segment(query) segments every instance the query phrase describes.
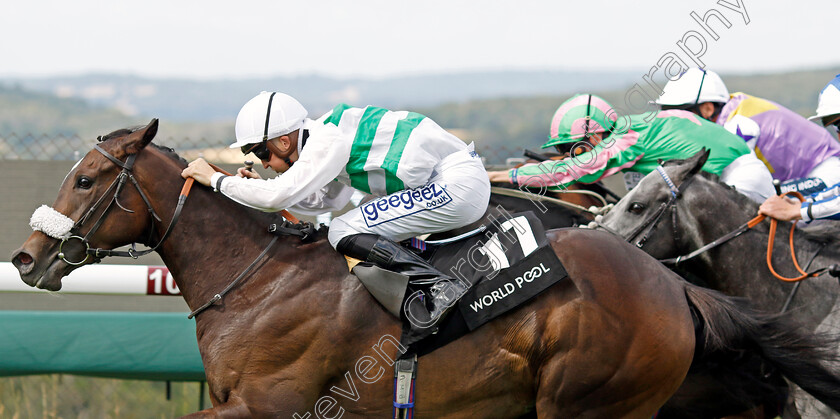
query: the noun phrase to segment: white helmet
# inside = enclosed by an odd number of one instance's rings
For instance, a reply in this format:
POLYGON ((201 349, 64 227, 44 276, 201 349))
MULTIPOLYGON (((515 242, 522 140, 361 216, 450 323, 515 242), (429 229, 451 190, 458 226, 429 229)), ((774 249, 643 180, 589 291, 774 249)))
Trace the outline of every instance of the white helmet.
POLYGON ((838 75, 825 86, 820 93, 818 103, 817 114, 809 118, 811 120, 816 120, 831 115, 840 114, 840 75, 838 75))
POLYGON ((655 102, 656 104, 669 106, 692 105, 707 102, 727 103, 730 98, 729 92, 719 75, 713 71, 697 68, 690 68, 685 72, 676 80, 671 80, 664 86, 663 93, 655 102))
POLYGON ((268 92, 264 91, 244 104, 237 117, 235 126, 236 142, 229 148, 238 148, 245 145, 258 143, 265 140, 278 137, 289 133, 301 128, 307 115, 307 111, 297 100, 286 94, 275 92, 268 92))

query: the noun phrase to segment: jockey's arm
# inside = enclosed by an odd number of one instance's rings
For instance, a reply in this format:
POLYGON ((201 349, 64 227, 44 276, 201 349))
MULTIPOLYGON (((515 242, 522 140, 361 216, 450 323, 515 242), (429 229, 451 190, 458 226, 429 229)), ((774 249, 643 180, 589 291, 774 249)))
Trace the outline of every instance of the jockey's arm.
POLYGON ((487 171, 490 182, 501 183, 510 182, 509 171, 507 170, 500 171, 487 171))
POLYGON ((310 137, 306 148, 301 151, 299 159, 284 173, 272 179, 250 179, 233 176, 222 179, 220 192, 241 204, 264 211, 271 212, 288 208, 319 192, 339 175, 348 162, 350 151, 350 144, 340 140, 339 135, 329 134, 310 137))
POLYGON ((787 221, 802 220, 806 222, 810 222, 817 219, 827 219, 840 220, 840 183, 823 191, 810 196, 803 203, 779 196, 774 196, 767 199, 759 208, 759 214, 765 215, 777 219, 787 221))
POLYGON ((800 211, 802 219, 807 222, 818 219, 825 219, 840 220, 840 184, 835 185, 809 197, 807 201, 802 203, 800 211))
POLYGON ((548 161, 524 165, 508 171, 509 182, 519 185, 523 185, 531 187, 546 187, 550 190, 564 190, 568 185, 579 182, 586 183, 592 183, 601 179, 606 171, 608 166, 602 164, 600 168, 586 167, 578 165, 574 159, 567 159, 558 161, 548 161))

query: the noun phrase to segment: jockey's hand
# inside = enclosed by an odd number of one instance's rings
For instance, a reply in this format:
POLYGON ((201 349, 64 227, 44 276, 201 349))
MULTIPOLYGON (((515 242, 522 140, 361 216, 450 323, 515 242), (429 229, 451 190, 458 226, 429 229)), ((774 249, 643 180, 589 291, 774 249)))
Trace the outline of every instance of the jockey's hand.
POLYGON ((203 185, 210 186, 210 177, 216 172, 203 158, 199 158, 189 163, 188 167, 182 171, 181 175, 184 179, 191 177, 203 185))
POLYGON ((489 171, 487 172, 490 182, 510 183, 509 173, 506 169, 502 171, 489 171))
POLYGON ((237 169, 237 176, 240 177, 255 179, 262 179, 260 175, 256 171, 250 170, 246 167, 241 167, 237 169))
POLYGON ((762 203, 759 209, 758 213, 778 220, 787 221, 792 221, 801 219, 801 211, 800 213, 801 204, 797 201, 792 200, 781 196, 772 196, 762 203))

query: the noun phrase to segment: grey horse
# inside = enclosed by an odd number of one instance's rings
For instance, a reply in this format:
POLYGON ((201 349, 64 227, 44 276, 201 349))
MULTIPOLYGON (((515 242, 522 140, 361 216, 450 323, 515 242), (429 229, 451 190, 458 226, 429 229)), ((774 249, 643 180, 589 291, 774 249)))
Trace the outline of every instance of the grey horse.
MULTIPOLYGON (((673 259, 686 255, 732 232, 757 215, 758 204, 719 181, 717 177, 700 171, 709 153, 701 152, 689 159, 665 162, 662 173, 653 170, 606 215, 596 219, 596 224, 628 240, 658 259, 673 259)), ((837 279, 826 275, 807 279, 796 284, 775 279, 766 264, 766 258, 769 223, 765 221, 726 242, 688 259, 681 257, 675 269, 701 281, 703 285, 731 295, 749 298, 759 309, 780 312, 785 308, 799 323, 815 332, 838 333, 840 322, 840 290, 837 279)), ((794 240, 797 257, 804 269, 811 271, 829 267, 840 262, 837 223, 823 225, 817 232, 795 231, 794 240)), ((781 223, 773 248, 773 266, 778 273, 786 277, 799 276, 793 266, 788 238, 789 223, 781 223)), ((840 416, 798 389, 795 403, 802 417, 824 418, 840 416)))

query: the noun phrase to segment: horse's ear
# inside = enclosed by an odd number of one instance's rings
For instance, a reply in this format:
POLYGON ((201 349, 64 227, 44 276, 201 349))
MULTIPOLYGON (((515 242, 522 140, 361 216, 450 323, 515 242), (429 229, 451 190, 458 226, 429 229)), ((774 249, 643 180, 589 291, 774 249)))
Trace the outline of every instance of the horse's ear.
POLYGON ((679 164, 675 166, 676 170, 672 175, 673 180, 678 184, 698 173, 707 161, 710 154, 710 150, 704 147, 693 156, 681 161, 674 161, 679 164))
POLYGON ((148 125, 132 133, 128 138, 125 150, 126 154, 136 154, 150 143, 157 133, 159 123, 157 118, 152 119, 148 125))
POLYGON ((690 158, 689 158, 687 162, 691 167, 689 175, 693 176, 699 172, 706 162, 710 156, 711 150, 704 147, 700 151, 690 158))

